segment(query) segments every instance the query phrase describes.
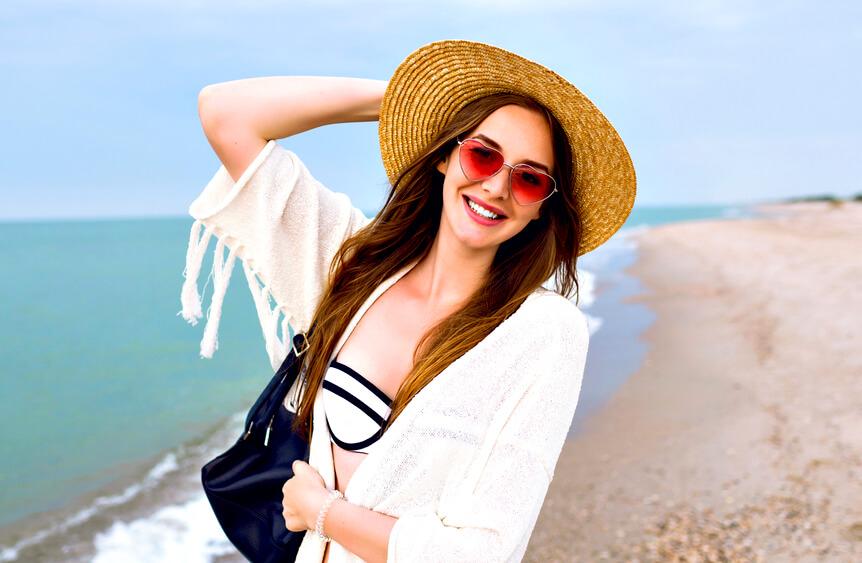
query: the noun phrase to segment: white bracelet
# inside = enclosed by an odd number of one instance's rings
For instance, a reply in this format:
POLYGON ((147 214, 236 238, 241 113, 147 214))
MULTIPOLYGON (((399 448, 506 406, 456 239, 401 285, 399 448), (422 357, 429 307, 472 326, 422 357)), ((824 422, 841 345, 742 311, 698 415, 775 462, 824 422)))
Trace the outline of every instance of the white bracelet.
POLYGON ((344 499, 344 495, 337 489, 333 489, 329 491, 329 495, 323 504, 319 512, 316 523, 315 530, 319 537, 325 542, 331 541, 331 538, 324 534, 324 521, 329 508, 336 498, 344 499))

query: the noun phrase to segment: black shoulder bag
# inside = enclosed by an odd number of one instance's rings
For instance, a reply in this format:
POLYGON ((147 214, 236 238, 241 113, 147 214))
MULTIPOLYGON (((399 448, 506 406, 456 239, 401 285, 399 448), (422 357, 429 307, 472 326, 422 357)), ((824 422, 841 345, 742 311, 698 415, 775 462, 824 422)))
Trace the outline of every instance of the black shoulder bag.
POLYGON ((309 461, 309 443, 290 429, 296 415, 283 407, 284 399, 299 375, 303 363, 298 359, 308 348, 307 336, 300 333, 294 336, 290 352, 250 410, 246 418, 244 432, 233 446, 204 465, 201 472, 203 488, 219 523, 229 539, 247 559, 255 563, 294 562, 305 533, 287 530, 283 515, 283 498, 282 487, 287 480, 293 477, 292 463, 298 459, 309 461))

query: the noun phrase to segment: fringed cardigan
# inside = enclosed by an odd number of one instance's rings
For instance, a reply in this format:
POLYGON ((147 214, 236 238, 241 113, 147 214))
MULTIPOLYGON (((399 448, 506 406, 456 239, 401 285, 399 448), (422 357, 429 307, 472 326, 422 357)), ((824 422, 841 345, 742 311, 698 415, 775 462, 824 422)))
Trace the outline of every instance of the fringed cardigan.
MULTIPOLYGON (((541 286, 507 319, 422 389, 410 402, 355 471, 346 488, 346 501, 399 518, 389 537, 387 562, 496 562, 521 561, 540 512, 578 401, 589 340, 586 318, 571 300, 541 286)), ((370 222, 345 194, 331 191, 316 180, 296 154, 270 140, 235 183, 222 165, 188 209, 193 217, 182 290, 182 316, 193 325, 203 317, 197 283, 203 256, 212 237, 216 239, 212 273, 213 289, 199 353, 209 359, 218 347, 217 334, 222 304, 236 258, 240 259, 256 306, 267 352, 274 371, 282 362, 290 345, 288 323, 295 332, 307 330, 327 279, 329 264, 344 238, 370 222)), ((335 486, 332 454, 320 393, 314 403, 309 463, 320 473, 329 489, 335 486)), ((330 359, 334 358, 370 304, 415 265, 415 261, 395 274, 375 290, 348 325, 330 359)), ((301 563, 320 563, 325 546, 313 531, 307 531, 296 560, 301 563)), ((328 557, 331 563, 357 562, 362 560, 333 540, 328 557)))

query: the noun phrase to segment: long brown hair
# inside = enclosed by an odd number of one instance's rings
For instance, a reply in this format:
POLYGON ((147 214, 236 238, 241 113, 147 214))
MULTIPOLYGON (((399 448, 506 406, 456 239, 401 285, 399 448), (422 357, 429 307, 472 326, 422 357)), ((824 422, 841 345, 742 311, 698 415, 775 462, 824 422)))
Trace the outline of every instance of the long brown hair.
MULTIPOLYGON (((571 149, 564 131, 552 113, 533 99, 519 94, 502 92, 475 100, 463 107, 396 179, 381 210, 370 223, 345 240, 330 264, 329 281, 313 317, 314 330, 304 355, 305 371, 304 389, 317 390, 322 382, 333 350, 350 321, 375 289, 402 268, 428 254, 436 236, 442 212, 444 176, 435 166, 454 150, 456 137, 473 130, 497 108, 513 104, 539 111, 547 117, 551 129, 555 164, 552 172, 559 191, 541 204, 540 217, 529 222, 523 230, 500 245, 484 282, 470 297, 463 307, 434 325, 420 340, 413 354, 413 366, 394 398, 385 428, 389 427, 412 398, 449 365, 481 341, 505 319, 517 310, 527 297, 553 275, 557 292, 569 298, 578 288, 576 262, 579 252, 581 230, 572 183, 571 149)), ((302 393, 293 430, 304 434, 305 424, 311 425, 315 393, 302 393)))

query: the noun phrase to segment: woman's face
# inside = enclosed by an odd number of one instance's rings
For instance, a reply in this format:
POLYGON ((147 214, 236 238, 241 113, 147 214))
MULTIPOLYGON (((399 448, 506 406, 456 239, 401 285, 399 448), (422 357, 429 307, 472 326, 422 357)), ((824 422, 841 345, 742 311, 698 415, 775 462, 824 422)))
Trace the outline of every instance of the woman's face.
MULTIPOLYGON (((489 250, 495 252, 500 244, 519 233, 530 221, 539 218, 540 207, 546 202, 532 205, 521 205, 513 199, 508 185, 510 168, 505 166, 495 175, 482 181, 471 181, 465 177, 459 162, 459 144, 436 168, 445 175, 443 187, 443 209, 438 236, 452 237, 456 243, 474 250, 489 250), (487 220, 474 214, 467 202, 468 198, 491 211, 506 217, 489 225, 487 220)), ((487 146, 500 150, 506 163, 513 166, 526 160, 530 160, 546 165, 549 171, 554 169, 553 150, 551 130, 544 115, 534 110, 515 105, 507 105, 499 108, 492 113, 472 131, 460 136, 461 140, 482 135, 482 142, 487 146)))

